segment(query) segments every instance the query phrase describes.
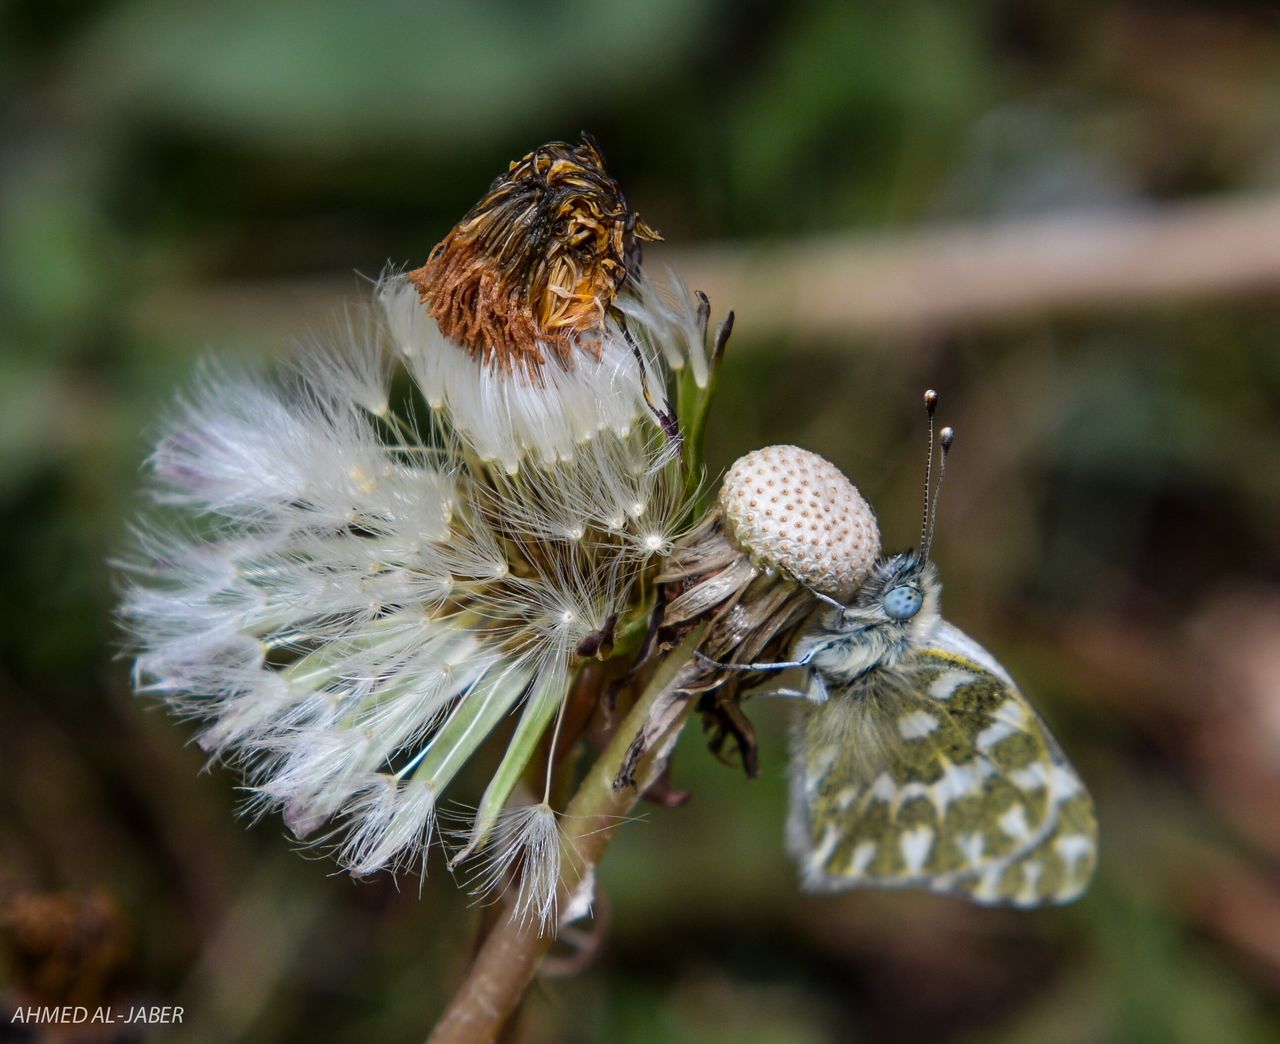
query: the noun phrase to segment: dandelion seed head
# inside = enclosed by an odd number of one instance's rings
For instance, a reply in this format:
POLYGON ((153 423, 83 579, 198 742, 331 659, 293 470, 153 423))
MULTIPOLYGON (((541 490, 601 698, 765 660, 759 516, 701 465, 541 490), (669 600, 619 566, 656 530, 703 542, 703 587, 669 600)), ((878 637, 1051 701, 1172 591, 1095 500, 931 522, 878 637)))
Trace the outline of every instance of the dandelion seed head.
MULTIPOLYGON (((434 837, 437 802, 467 761, 502 723, 515 717, 530 735, 512 745, 482 804, 487 817, 507 800, 543 731, 557 716, 581 660, 609 646, 614 627, 671 553, 687 524, 691 497, 670 435, 653 404, 663 399, 672 368, 707 372, 701 317, 677 281, 656 282, 626 264, 617 218, 587 214, 578 231, 595 242, 596 260, 574 271, 552 258, 529 286, 533 325, 466 324, 457 299, 437 309, 440 282, 395 275, 381 281, 373 308, 352 311, 329 338, 306 340, 281 376, 204 364, 163 424, 148 466, 154 509, 135 529, 120 614, 134 641, 137 691, 163 699, 178 715, 198 721, 199 746, 244 776, 250 816, 279 813, 298 838, 333 851, 354 875, 398 869, 422 860, 434 837), (520 327, 532 340, 507 348, 541 363, 502 365, 493 336, 520 327), (409 381, 407 402, 393 401, 392 390, 409 381)), ((532 870, 522 872, 524 913, 545 923, 559 877, 555 818, 549 809, 510 817, 503 835, 532 870)), ((536 210, 544 205, 543 188, 579 219, 582 185, 545 186, 527 197, 528 184, 500 204, 522 199, 536 210)), ((530 183, 555 179, 528 156, 530 183)), ((625 237, 643 228, 621 209, 625 237)), ((588 177, 590 192, 615 190, 588 177)))
POLYGON ((533 687, 562 699, 578 644, 625 609, 646 555, 662 551, 656 533, 670 531, 685 508, 673 469, 653 431, 598 434, 568 462, 507 474, 470 463, 459 435, 441 424, 422 434, 391 412, 379 419, 376 399, 358 390, 335 356, 282 380, 207 367, 171 415, 151 461, 157 512, 137 526, 121 614, 135 639, 137 689, 160 696, 179 714, 203 721, 198 740, 210 757, 233 765, 247 777, 252 816, 279 810, 298 836, 332 847, 342 865, 359 874, 410 864, 430 841, 435 798, 483 739, 533 687), (625 508, 641 500, 650 506, 641 526, 625 508))

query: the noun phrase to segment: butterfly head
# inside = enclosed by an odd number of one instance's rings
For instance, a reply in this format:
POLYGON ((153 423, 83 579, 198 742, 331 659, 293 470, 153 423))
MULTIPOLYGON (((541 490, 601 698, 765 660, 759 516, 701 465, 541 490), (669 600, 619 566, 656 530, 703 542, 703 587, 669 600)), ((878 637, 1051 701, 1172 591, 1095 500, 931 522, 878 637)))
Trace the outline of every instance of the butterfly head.
POLYGON ((920 618, 936 615, 940 592, 936 567, 913 550, 881 560, 846 611, 860 616, 864 621, 870 616, 880 623, 909 627, 920 618))
POLYGON ((881 559, 848 604, 835 603, 824 625, 810 635, 799 651, 803 653, 807 647, 824 647, 814 658, 814 666, 830 679, 850 680, 878 667, 890 667, 932 633, 939 619, 941 589, 935 566, 913 550, 881 559))

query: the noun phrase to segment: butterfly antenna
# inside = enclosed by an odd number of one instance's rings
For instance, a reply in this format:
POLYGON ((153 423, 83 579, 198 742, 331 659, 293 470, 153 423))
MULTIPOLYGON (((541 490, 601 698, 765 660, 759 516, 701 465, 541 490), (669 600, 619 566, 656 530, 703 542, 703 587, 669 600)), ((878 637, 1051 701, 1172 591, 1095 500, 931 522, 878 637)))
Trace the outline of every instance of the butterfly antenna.
POLYGON ((927 559, 927 546, 930 533, 930 508, 934 443, 934 417, 938 400, 938 393, 931 388, 924 392, 924 402, 928 419, 928 446, 924 484, 921 530, 921 556, 927 559))
POLYGON ((940 494, 945 476, 948 453, 954 441, 954 429, 948 426, 940 431, 938 439, 940 451, 939 473, 937 483, 932 492, 927 529, 923 543, 922 560, 927 561, 930 553, 936 527, 937 513, 940 494))

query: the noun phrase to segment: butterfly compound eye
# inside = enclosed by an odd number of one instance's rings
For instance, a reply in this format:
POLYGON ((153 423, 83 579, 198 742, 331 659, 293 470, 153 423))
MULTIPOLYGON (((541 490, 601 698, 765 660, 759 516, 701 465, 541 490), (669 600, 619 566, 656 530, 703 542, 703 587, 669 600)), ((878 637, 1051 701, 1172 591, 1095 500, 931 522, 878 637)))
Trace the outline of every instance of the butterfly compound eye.
POLYGON ((883 604, 885 612, 891 619, 898 620, 908 619, 916 615, 921 608, 923 597, 920 591, 913 587, 902 586, 891 589, 885 596, 883 604))

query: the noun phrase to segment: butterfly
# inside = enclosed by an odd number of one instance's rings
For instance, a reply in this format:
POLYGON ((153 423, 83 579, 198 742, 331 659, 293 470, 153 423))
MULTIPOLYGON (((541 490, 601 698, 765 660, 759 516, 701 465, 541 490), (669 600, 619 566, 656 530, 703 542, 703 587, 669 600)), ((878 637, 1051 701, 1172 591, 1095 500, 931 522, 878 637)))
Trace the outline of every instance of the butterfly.
MULTIPOLYGON (((1097 864, 1097 824, 1090 794, 1046 725, 996 658, 940 615, 941 585, 929 552, 936 517, 937 489, 929 499, 936 392, 925 397, 930 419, 930 448, 921 549, 881 558, 848 603, 813 592, 824 604, 820 621, 799 636, 791 662, 742 665, 748 670, 806 669, 806 687, 778 693, 803 698, 793 737, 788 845, 808 890, 829 891, 862 886, 927 889, 990 905, 1036 906, 1073 901, 1085 891, 1097 864)), ((954 435, 949 427, 940 433, 943 466, 954 435)))

